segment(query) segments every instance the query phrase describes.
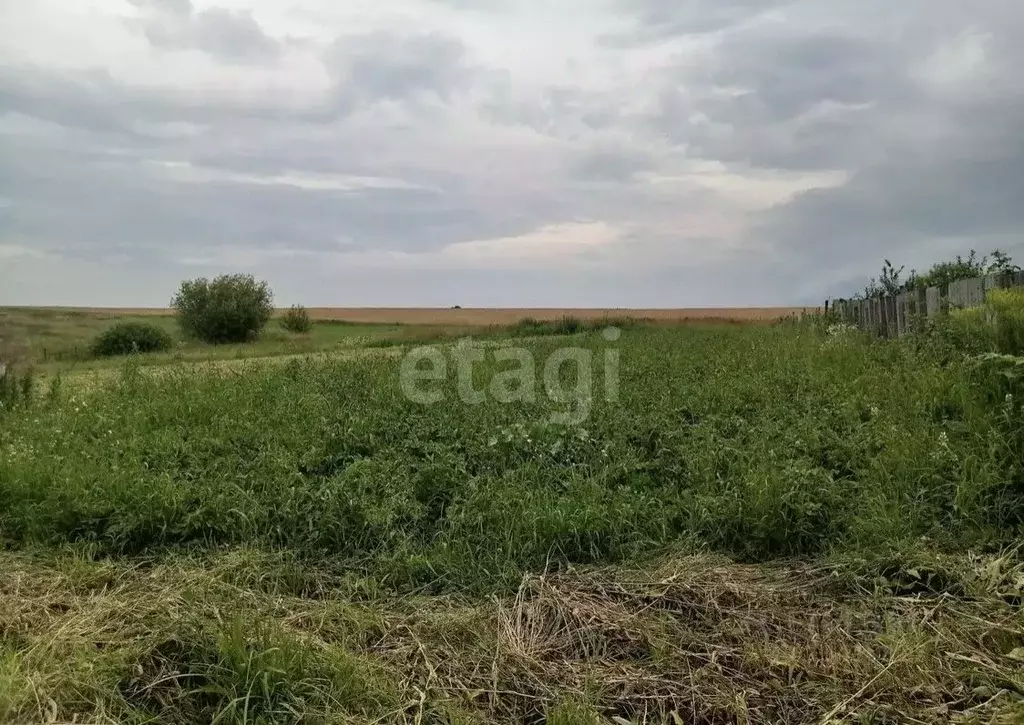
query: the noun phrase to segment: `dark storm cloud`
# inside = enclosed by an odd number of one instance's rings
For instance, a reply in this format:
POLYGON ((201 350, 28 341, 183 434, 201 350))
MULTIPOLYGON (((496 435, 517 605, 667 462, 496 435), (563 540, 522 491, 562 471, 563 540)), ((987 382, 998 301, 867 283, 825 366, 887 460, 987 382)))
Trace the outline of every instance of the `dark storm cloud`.
MULTIPOLYGON (((754 217, 750 236, 774 251, 777 262, 768 261, 766 271, 816 294, 850 293, 849 283, 874 273, 883 256, 921 266, 974 246, 983 251, 1009 243, 1024 253, 1024 238, 1014 239, 1024 227, 1024 151, 1024 88, 1018 69, 1024 66, 1024 47, 1014 40, 1024 32, 1024 9, 993 0, 967 5, 941 1, 928 4, 913 2, 892 12, 887 4, 869 2, 817 30, 825 9, 794 2, 784 11, 785 21, 766 20, 740 25, 721 36, 700 63, 686 56, 663 72, 656 110, 648 119, 653 129, 694 156, 722 161, 736 168, 846 171, 850 180, 836 187, 812 190, 754 217)), ((764 4, 750 3, 748 10, 755 12, 764 4)))

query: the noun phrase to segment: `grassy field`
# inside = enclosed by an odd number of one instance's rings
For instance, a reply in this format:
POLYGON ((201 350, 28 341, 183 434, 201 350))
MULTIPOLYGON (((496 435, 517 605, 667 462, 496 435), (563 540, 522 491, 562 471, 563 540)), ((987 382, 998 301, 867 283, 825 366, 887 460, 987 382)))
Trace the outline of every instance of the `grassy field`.
POLYGON ((611 341, 597 328, 566 336, 485 329, 487 349, 473 369, 476 389, 486 389, 510 369, 493 355, 505 333, 541 367, 569 345, 592 362, 592 380, 570 368, 522 401, 464 403, 454 365, 434 384, 442 399, 426 406, 402 392, 402 354, 435 336, 444 355, 455 355, 459 327, 409 333, 384 327, 354 337, 317 325, 309 356, 280 347, 239 370, 172 360, 127 360, 87 391, 51 378, 33 405, 0 414, 0 721, 451 723, 1018 723, 1024 718, 1024 568, 1019 549, 1024 518, 1024 411, 1013 397, 1015 381, 909 342, 876 343, 852 334, 832 335, 810 322, 772 325, 631 326, 611 341), (571 424, 551 421, 566 411, 587 413, 571 424), (378 345, 388 354, 337 354, 378 345))
MULTIPOLYGON (((319 320, 381 325, 427 325, 479 327, 494 325, 511 325, 526 317, 553 322, 568 316, 583 320, 599 320, 607 318, 629 318, 671 323, 684 322, 769 322, 783 317, 796 316, 816 312, 818 308, 804 307, 685 308, 463 308, 335 308, 322 307, 308 309, 312 318, 319 320)), ((168 316, 169 310, 162 308, 47 308, 51 311, 106 316, 168 316)))
POLYGON ((256 343, 213 346, 180 337, 176 319, 167 311, 156 314, 136 310, 128 312, 51 308, 0 308, 0 337, 15 353, 11 356, 46 372, 61 370, 78 370, 121 365, 123 360, 95 359, 89 351, 90 343, 102 331, 118 321, 137 321, 157 325, 177 337, 176 347, 172 352, 142 357, 139 362, 146 365, 162 365, 175 362, 234 359, 323 352, 363 345, 371 341, 394 339, 404 334, 403 326, 388 324, 370 324, 318 321, 311 333, 304 335, 290 334, 273 322, 256 343))

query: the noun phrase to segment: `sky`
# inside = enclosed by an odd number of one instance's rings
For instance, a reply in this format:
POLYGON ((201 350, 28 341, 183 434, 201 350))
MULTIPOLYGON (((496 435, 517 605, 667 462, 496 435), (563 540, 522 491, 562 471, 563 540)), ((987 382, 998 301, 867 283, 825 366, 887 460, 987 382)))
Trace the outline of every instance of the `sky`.
POLYGON ((673 307, 807 305, 857 292, 885 259, 917 269, 959 253, 999 248, 1024 258, 1024 4, 1017 0, 579 0, 54 0, 0 1, 0 305, 166 306, 181 280, 243 271, 268 280, 280 306, 673 307))

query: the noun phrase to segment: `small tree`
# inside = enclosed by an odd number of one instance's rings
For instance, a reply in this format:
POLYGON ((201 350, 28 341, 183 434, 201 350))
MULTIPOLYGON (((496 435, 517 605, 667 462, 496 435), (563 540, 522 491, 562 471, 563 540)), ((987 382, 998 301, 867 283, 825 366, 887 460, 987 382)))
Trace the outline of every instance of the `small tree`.
POLYGON ((286 330, 293 333, 308 333, 312 327, 312 322, 308 312, 304 306, 300 305, 294 305, 281 317, 281 326, 286 330))
POLYGON ((236 274, 219 276, 211 281, 204 278, 184 281, 170 304, 177 311, 181 327, 185 335, 213 344, 244 342, 255 339, 271 318, 273 311, 273 295, 267 283, 256 279, 251 275, 236 274))
POLYGON ((905 267, 901 265, 898 269, 886 258, 879 277, 876 281, 873 277, 865 288, 864 297, 869 298, 880 297, 897 294, 901 291, 903 284, 900 279, 905 267))

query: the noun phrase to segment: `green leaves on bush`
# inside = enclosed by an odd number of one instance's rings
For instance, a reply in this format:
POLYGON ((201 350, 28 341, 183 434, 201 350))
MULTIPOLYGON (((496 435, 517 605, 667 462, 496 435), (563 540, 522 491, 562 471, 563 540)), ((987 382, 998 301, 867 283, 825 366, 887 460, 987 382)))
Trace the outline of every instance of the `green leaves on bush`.
POLYGON ((273 315, 273 296, 267 282, 256 280, 252 275, 235 274, 220 276, 212 280, 201 278, 183 282, 170 304, 178 313, 182 330, 187 336, 213 344, 244 342, 255 339, 273 315))
POLYGON ((306 308, 301 305, 294 305, 281 317, 281 326, 287 331, 300 334, 309 332, 312 328, 312 321, 306 308))
POLYGON ((173 345, 173 339, 167 331, 153 324, 124 321, 117 323, 99 335, 93 342, 90 349, 94 356, 103 357, 141 353, 158 352, 170 350, 173 345))
POLYGON ((35 384, 34 372, 30 368, 20 375, 13 369, 5 365, 0 367, 0 412, 12 409, 19 405, 28 405, 31 401, 35 384))
POLYGON ((992 289, 986 295, 985 303, 981 306, 951 310, 948 315, 936 318, 928 332, 933 342, 937 343, 939 349, 948 352, 959 352, 975 355, 989 352, 1010 355, 1024 354, 1024 288, 992 289))

